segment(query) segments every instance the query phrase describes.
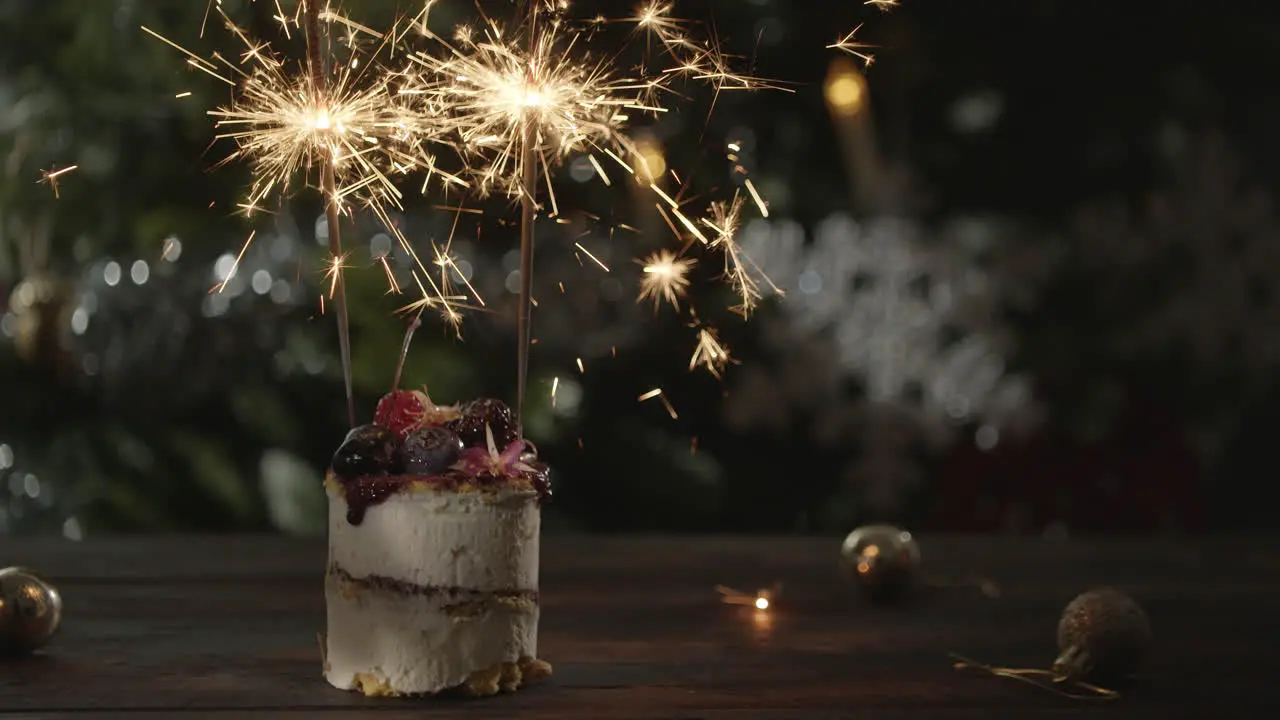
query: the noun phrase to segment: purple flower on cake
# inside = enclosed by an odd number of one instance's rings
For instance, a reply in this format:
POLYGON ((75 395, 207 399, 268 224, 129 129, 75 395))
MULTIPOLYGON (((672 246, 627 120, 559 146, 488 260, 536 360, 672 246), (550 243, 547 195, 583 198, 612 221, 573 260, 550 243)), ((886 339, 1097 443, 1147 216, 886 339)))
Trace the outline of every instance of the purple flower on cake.
POLYGON ((456 467, 469 475, 476 477, 486 476, 513 479, 527 473, 536 473, 537 469, 526 463, 526 449, 532 449, 532 444, 525 440, 517 439, 509 443, 503 450, 499 451, 491 427, 485 425, 486 447, 481 448, 475 447, 465 449, 456 467))

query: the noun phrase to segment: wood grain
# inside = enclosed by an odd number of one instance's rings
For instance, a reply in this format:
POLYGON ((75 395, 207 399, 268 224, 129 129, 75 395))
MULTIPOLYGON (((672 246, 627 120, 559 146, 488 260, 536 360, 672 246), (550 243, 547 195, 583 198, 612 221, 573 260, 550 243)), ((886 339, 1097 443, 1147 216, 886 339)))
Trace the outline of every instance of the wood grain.
POLYGON ((557 666, 554 678, 521 693, 480 701, 442 700, 373 701, 332 689, 320 677, 317 638, 323 624, 323 542, 260 537, 100 539, 80 544, 49 540, 7 540, 0 548, 0 563, 30 566, 57 584, 67 603, 63 632, 45 654, 0 662, 0 713, 39 717, 322 718, 449 716, 555 718, 1018 718, 1175 718, 1230 703, 1232 717, 1265 717, 1279 707, 1270 674, 1280 606, 1280 543, 1249 540, 1048 542, 1023 539, 924 538, 925 574, 934 582, 905 607, 885 610, 864 605, 837 571, 837 538, 546 538, 543 549, 541 655, 557 666), (1132 590, 1150 613, 1156 636, 1148 676, 1113 703, 1074 701, 950 665, 949 650, 992 664, 1045 668, 1053 659, 1057 614, 1076 593, 1106 583, 1132 590), (717 582, 749 591, 780 581, 785 585, 770 616, 718 603, 717 582), (1003 593, 995 600, 956 580, 978 575, 996 582, 1003 593))

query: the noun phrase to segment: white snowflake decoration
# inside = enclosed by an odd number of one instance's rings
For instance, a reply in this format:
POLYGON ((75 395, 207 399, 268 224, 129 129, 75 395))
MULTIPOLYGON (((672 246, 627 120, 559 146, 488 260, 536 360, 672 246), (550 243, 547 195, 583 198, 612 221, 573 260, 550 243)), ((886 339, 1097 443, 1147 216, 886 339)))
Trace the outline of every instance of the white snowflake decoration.
POLYGON ((1025 381, 1005 374, 1004 343, 993 315, 995 297, 986 274, 972 262, 973 250, 991 232, 979 223, 957 223, 951 230, 956 239, 925 245, 919 224, 899 218, 882 218, 862 225, 839 213, 817 225, 812 246, 806 246, 803 230, 794 222, 755 221, 743 230, 742 245, 786 294, 781 306, 805 335, 830 331, 841 365, 863 381, 869 402, 880 404, 917 400, 931 416, 959 421, 974 419, 997 425, 1008 424, 1029 399, 1025 381), (958 334, 959 340, 949 341, 948 333, 958 334))

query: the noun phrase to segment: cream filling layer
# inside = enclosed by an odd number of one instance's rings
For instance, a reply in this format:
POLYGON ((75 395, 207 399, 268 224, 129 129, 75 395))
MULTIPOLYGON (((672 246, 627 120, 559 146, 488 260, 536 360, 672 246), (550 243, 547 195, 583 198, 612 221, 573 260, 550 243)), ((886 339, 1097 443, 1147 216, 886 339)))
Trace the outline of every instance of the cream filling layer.
POLYGON ((507 490, 461 492, 411 487, 369 507, 361 523, 355 526, 346 520, 347 503, 339 492, 329 490, 329 535, 330 561, 355 577, 378 575, 422 586, 460 587, 475 590, 534 590, 538 589, 540 509, 534 492, 507 490))

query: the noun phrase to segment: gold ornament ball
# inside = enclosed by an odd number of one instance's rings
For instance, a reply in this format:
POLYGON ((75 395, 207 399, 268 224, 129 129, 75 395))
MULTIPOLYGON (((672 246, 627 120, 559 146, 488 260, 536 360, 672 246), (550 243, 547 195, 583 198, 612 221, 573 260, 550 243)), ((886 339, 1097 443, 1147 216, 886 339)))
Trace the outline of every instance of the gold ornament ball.
POLYGON ((1059 622, 1057 633, 1059 655, 1053 666, 1053 672, 1061 678, 1102 682, 1116 682, 1131 677, 1144 661, 1152 634, 1147 615, 1132 597, 1114 588, 1099 588, 1079 595, 1067 605, 1059 622))
POLYGON ((45 645, 54 636, 60 624, 62 612, 62 601, 59 592, 51 585, 24 568, 11 567, 0 570, 0 654, 28 654, 45 645))
POLYGON ((921 560, 918 544, 910 532, 891 525, 870 525, 856 529, 845 538, 841 550, 842 564, 847 574, 852 578, 868 599, 877 602, 893 602, 901 599, 914 584, 921 560))

